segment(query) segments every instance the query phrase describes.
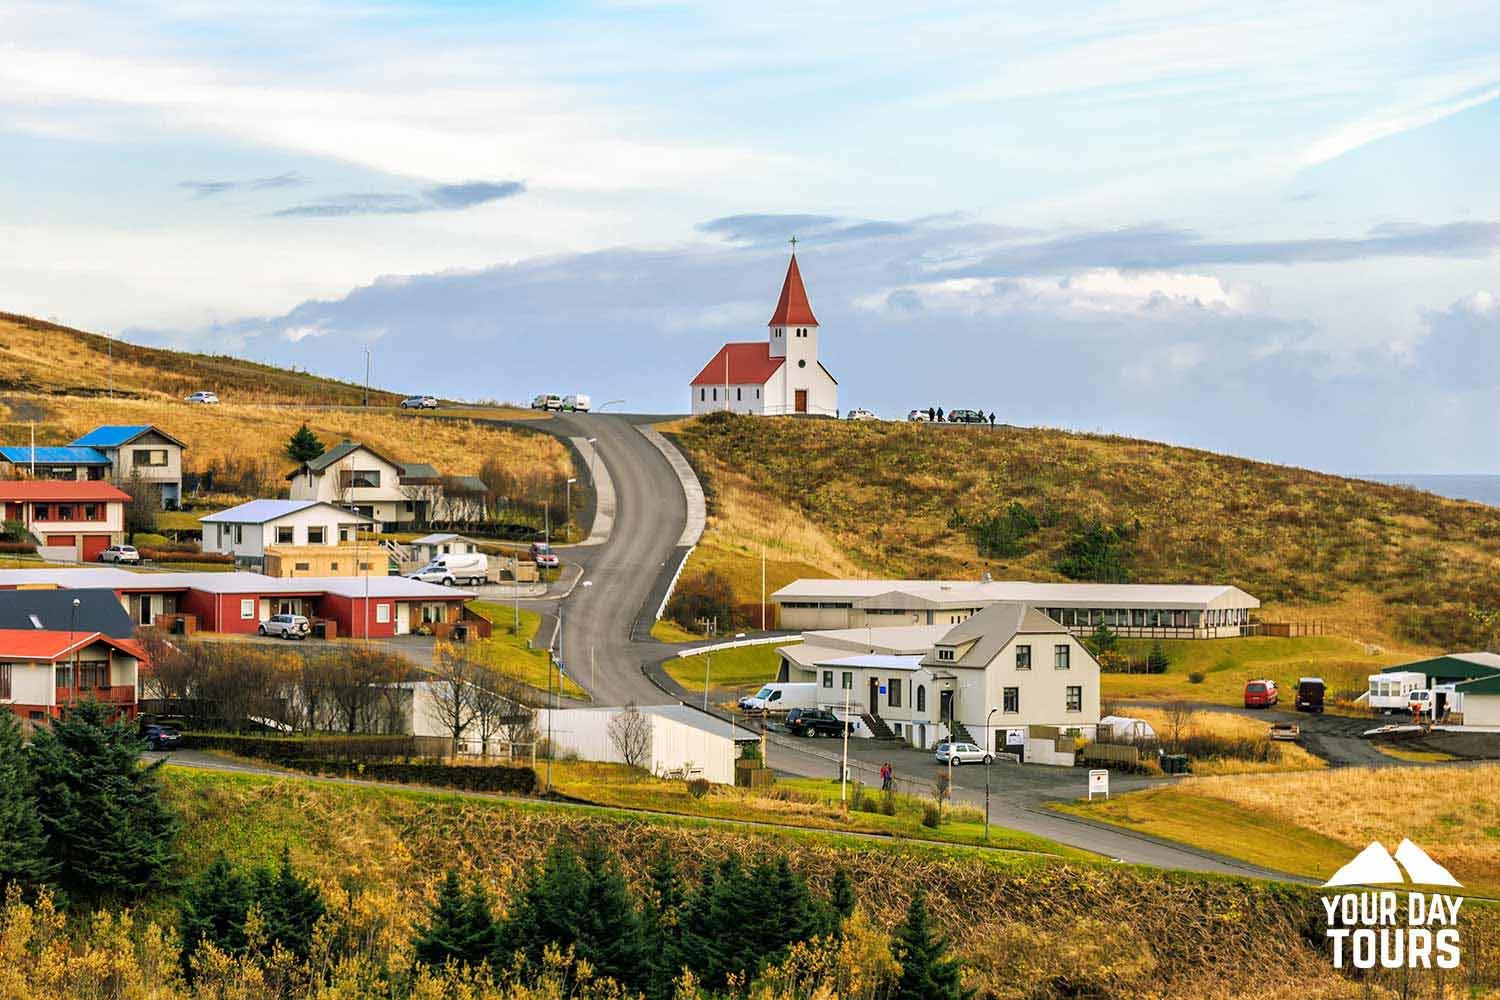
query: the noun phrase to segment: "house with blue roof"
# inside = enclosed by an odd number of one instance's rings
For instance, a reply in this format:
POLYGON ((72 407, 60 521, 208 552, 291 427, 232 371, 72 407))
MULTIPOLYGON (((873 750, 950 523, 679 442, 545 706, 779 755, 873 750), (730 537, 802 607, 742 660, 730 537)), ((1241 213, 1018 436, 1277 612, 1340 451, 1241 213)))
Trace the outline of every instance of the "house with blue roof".
POLYGON ((91 449, 103 454, 109 463, 109 478, 119 485, 138 479, 157 497, 162 508, 175 509, 181 504, 182 456, 185 443, 153 425, 103 425, 70 442, 70 447, 91 449))
POLYGON ((100 481, 109 479, 110 460, 103 452, 91 447, 55 446, 0 446, 0 461, 6 464, 6 478, 26 478, 73 481, 100 481))

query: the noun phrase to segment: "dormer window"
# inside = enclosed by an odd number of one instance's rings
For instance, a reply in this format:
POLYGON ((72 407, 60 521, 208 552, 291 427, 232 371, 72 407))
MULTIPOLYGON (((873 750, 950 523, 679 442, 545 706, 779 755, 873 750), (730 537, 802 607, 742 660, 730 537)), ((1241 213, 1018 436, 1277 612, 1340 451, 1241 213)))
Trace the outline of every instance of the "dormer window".
POLYGON ((940 647, 937 651, 938 660, 949 661, 955 660, 955 650, 952 648, 946 648, 940 647))

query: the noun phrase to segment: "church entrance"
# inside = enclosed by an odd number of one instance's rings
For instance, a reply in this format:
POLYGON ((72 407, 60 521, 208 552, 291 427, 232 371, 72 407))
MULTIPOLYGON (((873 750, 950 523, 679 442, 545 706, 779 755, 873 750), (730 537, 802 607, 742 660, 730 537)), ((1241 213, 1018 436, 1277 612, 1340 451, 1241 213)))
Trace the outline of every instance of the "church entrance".
POLYGON ((797 389, 795 392, 795 412, 800 413, 807 413, 807 389, 797 389))

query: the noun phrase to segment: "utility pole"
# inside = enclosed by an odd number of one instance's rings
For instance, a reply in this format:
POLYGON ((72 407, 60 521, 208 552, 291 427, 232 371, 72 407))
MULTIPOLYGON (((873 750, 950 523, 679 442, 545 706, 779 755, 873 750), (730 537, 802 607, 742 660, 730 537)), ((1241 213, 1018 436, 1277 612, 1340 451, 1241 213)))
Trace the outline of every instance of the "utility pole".
POLYGON ((544 501, 544 541, 550 546, 550 501, 544 501))
MULTIPOLYGON (((841 803, 846 803, 846 784, 848 772, 848 742, 850 725, 849 721, 851 684, 844 684, 844 708, 841 768, 840 778, 841 792, 841 803)), ((841 673, 841 684, 843 684, 842 671, 841 673)))
POLYGON ((577 481, 576 478, 568 478, 565 483, 565 523, 564 527, 567 540, 571 542, 571 486, 577 481))
POLYGON ((762 544, 761 575, 761 626, 763 632, 767 629, 766 584, 766 547, 764 543, 762 544))
POLYGON ((71 708, 75 702, 78 685, 78 659, 76 650, 72 649, 75 642, 76 622, 78 611, 81 605, 81 600, 75 597, 72 601, 71 608, 69 639, 69 654, 71 662, 70 671, 69 696, 69 707, 71 708))
POLYGON ((364 349, 366 365, 365 369, 364 400, 363 404, 366 409, 369 405, 369 394, 371 367, 371 352, 367 345, 364 349))
POLYGON ((988 843, 990 830, 990 775, 993 757, 995 751, 988 748, 995 743, 993 731, 990 727, 990 720, 997 709, 991 708, 986 717, 985 725, 987 744, 987 759, 985 766, 985 812, 984 839, 988 843))

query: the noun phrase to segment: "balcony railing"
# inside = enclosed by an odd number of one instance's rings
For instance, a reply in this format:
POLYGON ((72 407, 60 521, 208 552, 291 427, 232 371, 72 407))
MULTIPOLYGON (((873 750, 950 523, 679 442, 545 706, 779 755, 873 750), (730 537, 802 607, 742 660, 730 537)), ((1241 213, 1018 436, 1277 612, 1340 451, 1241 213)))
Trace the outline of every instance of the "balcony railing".
POLYGON ((119 705, 134 704, 137 700, 135 687, 123 685, 96 687, 85 685, 75 688, 60 686, 55 689, 56 703, 62 705, 93 700, 106 704, 119 705))

